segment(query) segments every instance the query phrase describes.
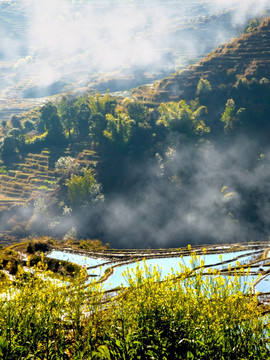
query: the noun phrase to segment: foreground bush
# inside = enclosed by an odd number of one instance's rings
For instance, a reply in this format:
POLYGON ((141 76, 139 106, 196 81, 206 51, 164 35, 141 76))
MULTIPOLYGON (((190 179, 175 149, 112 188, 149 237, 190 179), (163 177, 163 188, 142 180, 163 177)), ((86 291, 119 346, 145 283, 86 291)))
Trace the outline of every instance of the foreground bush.
POLYGON ((155 269, 151 270, 146 267, 142 270, 138 266, 133 273, 127 273, 126 278, 129 283, 129 288, 119 290, 117 296, 107 295, 102 291, 101 286, 93 282, 89 286, 85 287, 85 275, 83 270, 73 283, 69 284, 50 278, 51 274, 43 270, 43 265, 32 274, 21 271, 15 283, 7 282, 0 298, 0 359, 143 359, 270 359, 269 342, 269 316, 263 316, 255 296, 240 291, 243 271, 235 272, 225 279, 217 274, 208 272, 202 269, 197 270, 193 258, 192 270, 182 267, 178 273, 160 281, 160 272, 155 269))

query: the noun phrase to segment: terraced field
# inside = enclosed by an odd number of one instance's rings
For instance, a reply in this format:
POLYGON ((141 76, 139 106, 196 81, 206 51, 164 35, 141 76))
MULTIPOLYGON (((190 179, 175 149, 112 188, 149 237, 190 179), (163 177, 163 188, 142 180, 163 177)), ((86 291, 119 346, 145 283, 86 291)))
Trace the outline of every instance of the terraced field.
MULTIPOLYGON (((41 153, 37 154, 29 153, 21 163, 17 163, 12 166, 12 168, 0 174, 0 210, 7 209, 15 205, 23 205, 31 197, 37 198, 42 193, 47 193, 53 190, 60 174, 56 172, 54 166, 55 160, 54 156, 49 150, 45 149, 41 153)), ((98 160, 98 158, 95 152, 87 149, 82 150, 77 152, 77 161, 83 166, 95 166, 98 160)), ((74 156, 75 149, 66 148, 59 156, 74 156)))
MULTIPOLYGON (((69 261, 84 267, 89 275, 89 280, 94 277, 101 282, 105 290, 110 291, 118 288, 122 285, 127 287, 127 282, 123 273, 129 269, 134 276, 132 270, 139 266, 144 271, 145 265, 152 269, 156 267, 162 276, 162 278, 171 273, 180 269, 180 264, 191 267, 191 248, 168 249, 128 250, 118 250, 112 249, 97 251, 83 252, 75 251, 70 248, 64 248, 57 246, 46 256, 63 261, 69 261)), ((197 269, 202 265, 201 260, 203 260, 203 266, 207 275, 207 269, 214 269, 218 270, 226 280, 229 272, 242 267, 246 269, 249 268, 249 274, 242 273, 241 278, 241 284, 244 289, 246 282, 253 283, 253 291, 259 291, 261 301, 269 299, 270 293, 269 283, 267 283, 270 270, 269 246, 269 242, 245 243, 222 245, 194 246, 192 250, 197 256, 197 269), (261 286, 260 290, 256 289, 257 284, 261 286), (260 273, 261 277, 257 277, 260 273)))
POLYGON ((265 78, 270 78, 270 17, 263 21, 261 25, 250 33, 219 47, 196 65, 174 74, 156 83, 154 87, 144 86, 139 88, 133 92, 133 97, 138 100, 149 102, 171 101, 194 98, 196 95, 197 84, 201 78, 207 78, 215 90, 221 83, 226 84, 230 83, 234 84, 239 76, 245 77, 250 80, 254 77, 258 79, 265 78))

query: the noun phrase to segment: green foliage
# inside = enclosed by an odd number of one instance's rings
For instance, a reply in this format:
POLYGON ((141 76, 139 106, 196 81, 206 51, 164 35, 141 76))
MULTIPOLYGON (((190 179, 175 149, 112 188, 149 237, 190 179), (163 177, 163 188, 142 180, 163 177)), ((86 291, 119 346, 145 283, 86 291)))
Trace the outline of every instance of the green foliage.
POLYGON ((31 241, 27 246, 26 252, 30 254, 34 254, 35 252, 40 251, 44 252, 49 251, 49 245, 45 242, 35 241, 31 241))
POLYGON ((136 123, 146 123, 147 117, 147 109, 141 102, 135 101, 129 101, 126 107, 130 118, 136 121, 136 123))
POLYGON ((107 123, 107 127, 104 131, 104 135, 114 147, 119 149, 122 150, 125 148, 125 144, 127 144, 130 138, 131 132, 132 123, 134 123, 134 121, 130 118, 128 114, 121 112, 120 113, 119 112, 115 118, 112 114, 107 114, 106 117, 107 123))
POLYGON ((211 94, 212 88, 210 82, 206 79, 201 78, 198 83, 197 88, 196 94, 198 95, 199 99, 203 99, 202 100, 209 96, 210 92, 211 94))
POLYGON ((159 108, 161 116, 158 123, 163 125, 173 132, 177 132, 182 134, 189 138, 198 135, 202 136, 204 134, 210 132, 210 128, 206 126, 206 125, 202 119, 203 114, 207 113, 207 108, 204 106, 197 106, 196 102, 189 105, 183 100, 179 101, 181 102, 175 103, 177 102, 162 103, 159 108))
POLYGON ((236 89, 240 92, 248 88, 248 80, 244 77, 239 77, 236 83, 236 89))
POLYGON ((17 128, 21 129, 21 124, 19 119, 16 115, 12 115, 10 121, 13 128, 17 128))
POLYGON ((248 33, 252 32, 252 30, 259 26, 261 22, 262 18, 258 17, 253 18, 255 19, 250 20, 248 25, 245 27, 244 32, 244 33, 248 33))
POLYGON ((47 131, 48 131, 47 142, 52 144, 56 143, 58 144, 62 142, 63 140, 63 129, 61 124, 59 115, 58 114, 56 105, 50 102, 48 102, 40 109, 41 117, 41 119, 44 124, 47 131))
POLYGON ((15 282, 6 282, 1 291, 0 304, 1 313, 0 322, 0 357, 4 359, 83 359, 102 360, 173 359, 177 360, 196 359, 206 360, 233 359, 253 359, 268 360, 270 355, 269 344, 269 315, 264 315, 256 297, 247 292, 240 292, 241 277, 246 277, 241 269, 231 273, 231 278, 225 279, 216 272, 204 274, 205 269, 197 269, 200 260, 193 254, 191 268, 181 267, 175 275, 168 276, 164 281, 160 282, 160 273, 156 269, 150 270, 146 265, 144 269, 137 268, 125 274, 129 285, 128 289, 119 289, 115 298, 111 293, 109 298, 104 295, 101 285, 93 281, 85 286, 85 271, 80 271, 74 280, 68 284, 54 278, 41 257, 35 259, 36 265, 33 272, 25 273, 20 267, 15 282), (44 278, 51 279, 44 282, 44 278))
POLYGON ((89 95, 88 98, 88 102, 90 110, 93 115, 100 113, 104 116, 107 114, 114 114, 117 103, 116 100, 107 93, 106 94, 102 96, 101 94, 97 93, 94 95, 89 95))
POLYGON ((21 132, 22 131, 18 128, 17 128, 13 127, 15 128, 10 129, 8 133, 9 136, 11 136, 16 139, 17 138, 20 136, 21 132))
POLYGON ((0 150, 1 152, 1 156, 3 161, 6 162, 9 160, 10 156, 14 155, 16 152, 17 146, 18 144, 17 139, 10 135, 8 135, 3 138, 0 150))
POLYGON ((61 121, 62 126, 68 131, 69 137, 71 140, 71 132, 72 128, 76 128, 76 108, 74 105, 74 100, 75 99, 64 96, 61 100, 58 105, 58 111, 61 121))
POLYGON ((85 169, 83 175, 72 175, 70 179, 66 180, 66 184, 68 189, 68 196, 72 206, 74 208, 92 203, 93 204, 104 201, 104 197, 102 193, 101 186, 97 181, 95 177, 94 171, 91 169, 85 169))
POLYGON ((224 124, 224 131, 228 133, 229 132, 235 129, 239 126, 239 124, 244 122, 247 116, 246 114, 246 110, 245 108, 241 108, 236 111, 236 108, 235 103, 233 99, 228 99, 226 103, 225 109, 221 117, 221 120, 224 124))
POLYGON ((88 96, 88 105, 91 113, 90 122, 89 121, 90 127, 90 136, 93 141, 98 144, 102 144, 105 140, 104 135, 104 131, 106 130, 108 122, 106 118, 107 114, 115 115, 116 101, 107 93, 103 96, 97 93, 97 94, 88 96))
POLYGON ((107 124, 106 117, 101 113, 97 113, 92 115, 90 123, 90 136, 93 141, 97 144, 101 144, 104 139, 103 134, 103 133, 106 128, 107 124))
POLYGON ((29 120, 26 120, 24 123, 24 128, 25 132, 29 132, 33 130, 34 130, 34 125, 33 121, 29 120))
POLYGON ((43 134, 35 136, 30 139, 25 140, 25 141, 22 145, 21 150, 22 152, 37 151, 41 151, 47 144, 48 131, 47 131, 43 133, 43 134))
POLYGON ((84 138, 88 137, 89 133, 89 121, 91 113, 91 111, 87 103, 82 103, 79 107, 77 114, 78 131, 79 133, 80 138, 84 138))
POLYGON ((86 240, 81 240, 79 244, 79 248, 80 248, 87 251, 100 250, 104 249, 104 247, 102 243, 99 239, 88 239, 86 240))

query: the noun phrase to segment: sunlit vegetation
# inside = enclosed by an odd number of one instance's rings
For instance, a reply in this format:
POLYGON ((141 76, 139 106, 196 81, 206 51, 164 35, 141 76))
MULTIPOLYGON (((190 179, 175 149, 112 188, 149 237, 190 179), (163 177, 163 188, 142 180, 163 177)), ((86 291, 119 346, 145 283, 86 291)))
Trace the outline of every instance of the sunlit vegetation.
MULTIPOLYGON (((28 272, 42 260, 44 265, 47 269, 56 274, 60 275, 65 276, 67 280, 71 277, 76 276, 80 271, 80 266, 71 263, 66 261, 60 261, 53 259, 48 258, 44 258, 43 254, 51 249, 53 241, 46 239, 37 239, 33 240, 28 240, 19 244, 15 244, 11 246, 4 248, 0 248, 0 272, 4 279, 13 279, 12 275, 13 276, 17 276, 18 272, 20 269, 28 267, 28 272)), ((89 244, 90 247, 90 241, 89 244)))
MULTIPOLYGON (((269 300, 262 302, 254 287, 248 283, 249 265, 239 263, 221 271, 204 266, 203 258, 192 252, 190 264, 181 265, 164 279, 159 269, 140 265, 123 275, 127 286, 105 291, 103 287, 118 266, 146 258, 145 253, 165 258, 163 250, 150 251, 150 247, 179 245, 180 241, 198 243, 205 242, 268 239, 270 226, 268 216, 270 192, 269 186, 270 74, 270 19, 262 20, 258 17, 249 22, 240 38, 219 47, 199 63, 148 86, 144 86, 127 93, 128 97, 114 96, 102 88, 124 86, 115 83, 108 75, 97 75, 96 84, 104 93, 93 92, 88 89, 39 100, 17 100, 10 104, 5 100, 16 91, 26 97, 62 91, 67 84, 66 80, 51 84, 48 88, 17 80, 4 93, 0 132, 0 244, 15 238, 23 239, 22 243, 0 248, 0 359, 73 360, 189 359, 212 360, 243 359, 266 360, 270 359, 269 300), (107 261, 99 278, 93 270, 70 262, 53 259, 45 255, 52 249, 85 256, 90 253, 107 261), (149 246, 149 250, 110 250, 109 243, 132 248, 149 246), (250 145, 250 152, 241 157, 242 138, 250 145)), ((195 20, 190 23, 195 31, 205 37, 205 25, 210 22, 231 22, 229 13, 205 17, 197 10, 195 20)), ((257 258, 252 256, 253 275, 257 272, 269 277, 268 249, 257 258)), ((197 59, 197 54, 184 54, 173 60, 179 69, 197 59)), ((6 63, 0 65, 19 73, 20 66, 32 61, 31 55, 20 59, 16 64, 6 63)), ((6 8, 7 17, 0 15, 4 28, 8 28, 9 10, 21 2, 0 4, 0 9, 6 8)), ((71 6, 78 9, 74 18, 82 16, 79 9, 89 1, 71 1, 71 6)), ((147 71, 139 69, 136 84, 148 78, 147 71)), ((23 17, 22 28, 15 27, 14 36, 24 35, 26 23, 23 17)), ((177 25, 173 30, 177 40, 186 32, 177 25)), ((74 58, 60 60, 69 67, 74 58)), ((180 256, 190 256, 190 245, 180 256)), ((74 76, 70 89, 82 75, 74 76)), ((224 252, 233 250, 224 246, 224 252)), ((76 62, 84 55, 78 54, 76 62)))
POLYGON ((202 118, 207 114, 207 108, 204 106, 198 106, 198 102, 193 102, 190 107, 184 100, 180 101, 181 102, 162 103, 159 109, 161 115, 160 119, 158 123, 164 125, 169 128, 170 131, 179 133, 187 137, 187 138, 191 138, 197 135, 202 135, 206 133, 210 132, 210 128, 206 126, 202 118))
POLYGON ((14 281, 2 279, 0 303, 1 312, 0 327, 0 353, 3 359, 20 359, 32 357, 38 359, 154 359, 262 359, 269 359, 269 316, 259 304, 255 295, 251 295, 248 283, 244 294, 240 289, 241 279, 244 275, 244 269, 234 270, 226 280, 216 272, 205 271, 201 259, 193 255, 192 262, 189 267, 182 266, 178 272, 161 281, 159 269, 137 268, 131 273, 125 274, 129 287, 110 294, 102 291, 102 285, 95 282, 85 285, 85 274, 82 270, 74 279, 68 283, 53 278, 51 272, 47 270, 42 257, 32 272, 25 272, 20 266, 14 281), (198 265, 203 266, 196 270, 198 265))
POLYGON ((148 236, 148 223, 152 229, 171 229, 181 223, 181 233, 173 230, 169 240, 176 243, 181 238, 194 243, 199 235, 203 241, 214 241, 214 231, 222 226, 237 235, 248 223, 254 231, 247 234, 244 240, 268 236, 267 216, 259 209, 258 200, 262 203, 268 196, 268 190, 255 184, 250 192, 249 182, 239 182, 240 177, 249 177, 251 182, 258 171, 264 179, 268 166, 268 145, 270 84, 267 64, 269 53, 260 51, 261 47, 268 44, 269 32, 269 20, 263 20, 262 24, 240 38, 220 47, 197 65, 175 74, 149 87, 149 92, 141 93, 134 91, 132 98, 114 97, 108 91, 104 94, 89 92, 71 93, 52 99, 33 111, 20 116, 13 115, 1 124, 2 137, 0 151, 2 160, 0 175, 1 196, 0 201, 4 232, 21 237, 32 235, 54 235, 60 238, 66 236, 86 238, 99 238, 105 243, 120 238, 116 230, 121 227, 120 236, 127 234, 136 221, 141 224, 145 220, 142 234, 138 235, 133 229, 133 238, 140 238, 142 244, 148 236), (252 156, 242 165, 235 154, 237 177, 232 177, 228 174, 216 176, 210 172, 216 169, 208 162, 201 181, 197 171, 201 172, 200 161, 205 163, 208 153, 215 151, 222 153, 232 146, 237 145, 239 136, 255 142, 252 156), (192 230, 201 226, 200 217, 207 213, 211 224, 214 213, 217 221, 210 234, 192 230), (121 199, 125 214, 121 213, 112 205, 112 200, 121 199), (213 184, 209 197, 203 186, 208 183, 213 184), (222 193, 223 186, 228 186, 228 192, 222 193), (107 225, 116 232, 113 236, 107 225), (20 211, 24 203, 26 211, 20 211), (208 211, 204 211, 206 202, 208 211), (267 154, 263 159, 260 154, 267 154))
POLYGON ((70 201, 73 208, 76 208, 76 206, 86 205, 90 202, 95 203, 104 201, 104 197, 101 192, 101 188, 94 176, 93 171, 89 170, 84 170, 83 175, 76 175, 72 174, 70 179, 67 180, 66 183, 68 190, 68 196, 70 201))

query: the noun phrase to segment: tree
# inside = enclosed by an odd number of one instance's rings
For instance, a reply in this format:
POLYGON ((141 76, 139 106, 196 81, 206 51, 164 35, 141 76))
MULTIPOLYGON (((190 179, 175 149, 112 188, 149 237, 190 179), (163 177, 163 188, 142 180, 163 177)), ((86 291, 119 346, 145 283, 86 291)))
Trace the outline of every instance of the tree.
POLYGON ((30 132, 30 131, 34 130, 34 123, 30 120, 26 120, 24 123, 24 128, 26 132, 30 132))
POLYGON ((236 129, 239 125, 245 121, 247 117, 247 113, 245 108, 241 108, 237 110, 236 111, 236 106, 234 100, 232 99, 228 99, 225 106, 225 109, 222 115, 221 120, 224 124, 224 131, 228 133, 229 132, 236 129))
POLYGON ((40 111, 41 113, 41 119, 44 123, 46 130, 50 130, 59 127, 60 121, 57 110, 57 108, 52 102, 48 102, 42 107, 40 111))
POLYGON ((2 160, 5 162, 7 162, 10 157, 11 156, 15 154, 17 146, 17 140, 13 136, 9 135, 5 137, 4 138, 2 142, 1 149, 0 148, 1 152, 2 160))
POLYGON ((128 115, 129 113, 130 118, 136 121, 136 123, 144 123, 147 121, 147 117, 148 113, 147 114, 147 109, 141 102, 135 101, 129 101, 126 107, 127 107, 128 115))
POLYGON ((212 89, 210 82, 206 79, 201 78, 198 83, 197 88, 196 94, 197 94, 200 100, 205 100, 208 96, 211 93, 212 89))
POLYGON ((1 124, 2 126, 2 130, 3 134, 6 134, 7 130, 7 121, 5 120, 3 120, 1 124))
POLYGON ((16 115, 12 115, 10 121, 13 128, 17 128, 21 129, 21 124, 19 119, 16 115))
POLYGON ((21 130, 18 128, 13 128, 9 130, 8 135, 9 135, 16 139, 17 138, 21 135, 21 130))
POLYGON ((102 142, 104 139, 103 133, 106 128, 107 124, 107 122, 105 117, 102 113, 99 113, 92 115, 90 122, 89 130, 90 132, 90 138, 96 143, 102 143, 102 142))
POLYGON ((70 140, 71 138, 71 132, 72 128, 73 128, 77 129, 76 118, 76 114, 77 110, 75 105, 74 103, 74 99, 66 96, 64 96, 59 103, 58 108, 58 110, 60 117, 61 122, 64 128, 68 131, 69 137, 70 140))
POLYGON ((115 114, 115 110, 117 103, 115 99, 111 97, 107 92, 104 96, 100 95, 102 94, 96 93, 95 96, 91 95, 89 95, 88 99, 88 103, 90 108, 93 115, 99 113, 100 113, 104 116, 107 114, 115 114))
POLYGON ((261 22, 262 19, 257 17, 253 18, 255 19, 250 20, 249 24, 245 27, 244 32, 244 33, 248 33, 252 32, 252 30, 259 26, 261 22))
POLYGON ((62 173, 65 176, 69 176, 73 174, 78 174, 81 168, 79 162, 75 159, 69 156, 67 157, 61 157, 56 161, 55 165, 55 169, 62 173))
POLYGON ((153 133, 153 129, 150 123, 150 118, 148 109, 140 102, 136 101, 127 100, 126 108, 129 116, 132 120, 131 124, 129 144, 129 153, 133 155, 137 160, 140 155, 143 155, 152 148, 154 150, 153 138, 154 140, 153 133))
POLYGON ((125 113, 122 112, 118 113, 116 117, 115 117, 111 114, 107 114, 106 117, 107 123, 107 127, 104 131, 104 135, 109 141, 109 142, 113 147, 116 151, 122 151, 126 146, 127 145, 130 138, 132 125, 134 122, 134 120, 130 119, 129 115, 125 113))
POLYGON ((176 132, 180 133, 184 135, 188 138, 193 137, 197 135, 202 135, 206 133, 210 132, 210 128, 206 126, 206 125, 202 119, 203 114, 207 113, 207 108, 204 106, 199 106, 196 102, 191 105, 193 106, 188 105, 184 100, 177 102, 162 103, 159 108, 159 111, 161 115, 157 123, 166 127, 172 132, 176 132))
POLYGON ((84 138, 88 136, 89 134, 89 121, 91 113, 90 107, 85 103, 82 103, 79 107, 77 114, 78 131, 79 133, 80 138, 84 138))
POLYGON ((53 103, 49 102, 43 106, 40 111, 41 113, 41 121, 45 124, 45 128, 48 132, 47 140, 52 143, 59 142, 63 141, 64 137, 63 130, 57 110, 57 108, 53 103))
POLYGON ((104 201, 104 196, 102 192, 101 184, 98 183, 95 177, 95 172, 91 169, 85 169, 83 175, 71 175, 70 179, 66 180, 66 184, 68 189, 68 197, 71 203, 73 209, 81 206, 85 206, 91 204, 99 203, 104 201))

